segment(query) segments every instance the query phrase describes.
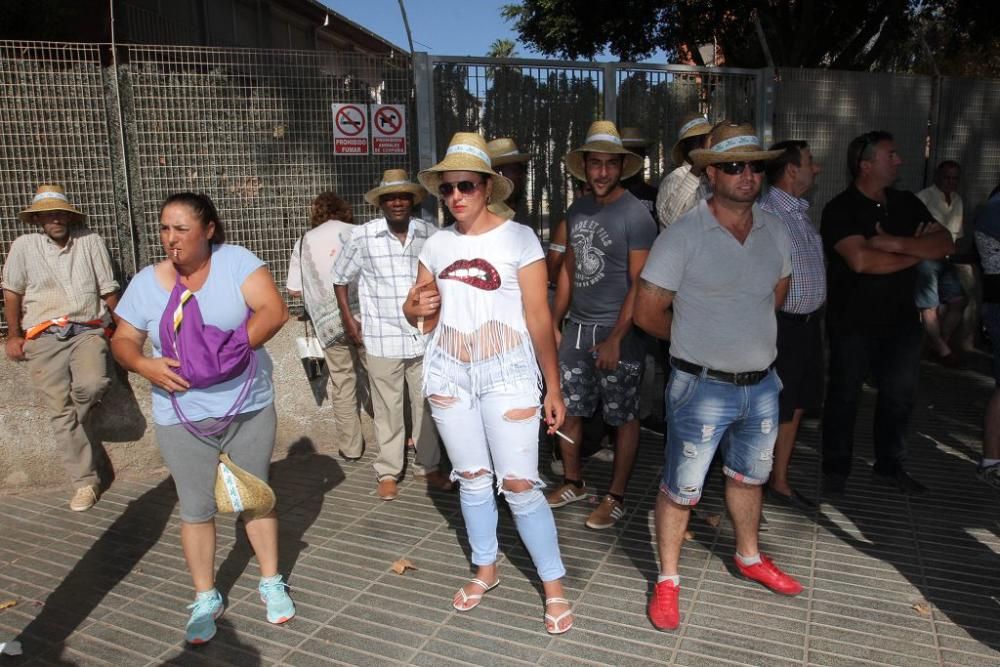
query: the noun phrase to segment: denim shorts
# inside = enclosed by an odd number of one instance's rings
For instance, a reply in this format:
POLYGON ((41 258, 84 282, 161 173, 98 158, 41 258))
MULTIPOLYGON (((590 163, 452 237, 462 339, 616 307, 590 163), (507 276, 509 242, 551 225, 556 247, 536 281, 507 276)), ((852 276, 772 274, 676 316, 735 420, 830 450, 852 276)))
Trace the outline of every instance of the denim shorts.
POLYGON ((589 417, 593 415, 599 402, 602 406, 604 422, 610 426, 618 426, 639 418, 639 402, 641 381, 645 358, 645 337, 634 329, 621 340, 618 367, 611 371, 598 369, 591 348, 607 339, 614 328, 568 321, 565 325, 559 350, 559 361, 562 393, 568 416, 589 417))
POLYGON ((915 290, 915 304, 919 309, 924 310, 938 307, 942 303, 948 303, 961 298, 964 293, 958 274, 954 265, 944 262, 933 260, 924 260, 917 265, 917 276, 915 290))
POLYGON ((667 420, 667 441, 664 470, 660 488, 675 504, 694 505, 700 500, 705 479, 716 450, 721 446, 725 475, 751 486, 767 483, 772 466, 773 450, 778 431, 780 380, 776 372, 772 371, 757 384, 741 386, 685 372, 673 368, 665 393, 667 420))

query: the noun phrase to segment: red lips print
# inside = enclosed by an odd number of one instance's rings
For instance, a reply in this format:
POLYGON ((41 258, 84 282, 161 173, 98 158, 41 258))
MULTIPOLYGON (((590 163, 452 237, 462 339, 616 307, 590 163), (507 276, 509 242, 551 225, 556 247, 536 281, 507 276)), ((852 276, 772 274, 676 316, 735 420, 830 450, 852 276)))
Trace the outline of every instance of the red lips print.
POLYGON ((501 285, 499 273, 489 262, 483 259, 478 258, 469 260, 457 260, 443 270, 439 275, 439 279, 456 280, 481 290, 490 291, 498 289, 501 285))

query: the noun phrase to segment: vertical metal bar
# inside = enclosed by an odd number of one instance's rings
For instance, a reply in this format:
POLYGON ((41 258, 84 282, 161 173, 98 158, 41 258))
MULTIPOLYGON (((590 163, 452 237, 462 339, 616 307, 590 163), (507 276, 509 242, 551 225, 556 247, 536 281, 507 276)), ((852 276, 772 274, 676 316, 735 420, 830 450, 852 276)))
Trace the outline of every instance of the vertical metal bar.
POLYGON ((617 123, 617 108, 618 86, 617 76, 618 66, 616 63, 605 63, 603 69, 604 119, 617 123))
MULTIPOLYGON (((427 168, 436 162, 436 139, 434 105, 433 61, 427 52, 414 52, 413 59, 414 83, 416 100, 415 107, 417 125, 418 169, 427 168)), ((427 197, 423 205, 421 217, 425 220, 438 220, 437 199, 433 197, 427 197)))
POLYGON ((773 129, 776 89, 780 83, 780 71, 776 68, 762 68, 757 70, 755 95, 756 99, 756 128, 765 147, 774 143, 774 127, 773 129))

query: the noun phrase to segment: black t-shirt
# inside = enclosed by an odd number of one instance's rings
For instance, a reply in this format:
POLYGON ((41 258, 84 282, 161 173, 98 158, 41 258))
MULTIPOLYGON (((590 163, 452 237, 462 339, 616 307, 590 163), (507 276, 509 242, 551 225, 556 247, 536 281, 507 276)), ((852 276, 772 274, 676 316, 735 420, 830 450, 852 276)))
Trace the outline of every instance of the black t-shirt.
POLYGON ((650 185, 643 180, 640 175, 636 175, 625 181, 622 181, 622 185, 646 206, 657 225, 657 233, 659 230, 658 217, 655 204, 658 192, 657 188, 650 185))
POLYGON ((845 237, 859 235, 867 239, 876 235, 876 224, 880 224, 884 231, 895 236, 913 236, 919 224, 935 221, 925 205, 911 192, 886 188, 886 204, 869 199, 851 184, 824 207, 820 229, 828 264, 828 296, 826 320, 828 328, 834 331, 861 333, 885 333, 902 326, 919 323, 919 315, 914 299, 916 268, 912 267, 894 273, 877 275, 856 273, 833 247, 845 237))

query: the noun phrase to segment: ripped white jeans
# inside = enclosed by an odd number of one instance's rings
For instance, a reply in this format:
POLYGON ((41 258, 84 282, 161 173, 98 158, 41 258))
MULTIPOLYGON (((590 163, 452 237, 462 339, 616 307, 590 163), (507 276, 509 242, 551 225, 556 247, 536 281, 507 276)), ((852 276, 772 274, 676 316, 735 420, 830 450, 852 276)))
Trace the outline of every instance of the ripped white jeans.
MULTIPOLYGON (((539 392, 533 373, 524 373, 524 381, 510 382, 510 368, 506 375, 508 382, 487 383, 477 387, 477 395, 472 395, 472 380, 466 367, 456 374, 454 364, 449 364, 450 378, 431 367, 425 376, 425 391, 434 421, 443 440, 453 468, 452 479, 460 483, 460 501, 475 565, 490 565, 496 561, 498 549, 496 489, 503 493, 514 517, 519 534, 533 560, 542 581, 553 581, 565 575, 565 569, 561 560, 553 516, 542 492, 538 471, 539 392), (504 480, 530 481, 531 487, 525 491, 514 491, 504 488, 504 480)), ((479 364, 503 364, 502 356, 479 364)))

